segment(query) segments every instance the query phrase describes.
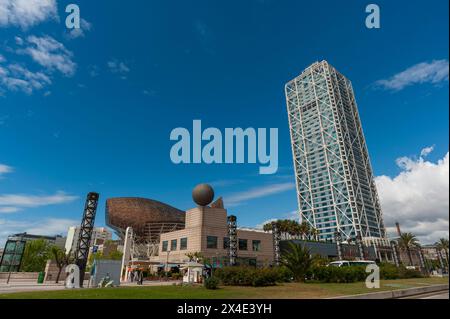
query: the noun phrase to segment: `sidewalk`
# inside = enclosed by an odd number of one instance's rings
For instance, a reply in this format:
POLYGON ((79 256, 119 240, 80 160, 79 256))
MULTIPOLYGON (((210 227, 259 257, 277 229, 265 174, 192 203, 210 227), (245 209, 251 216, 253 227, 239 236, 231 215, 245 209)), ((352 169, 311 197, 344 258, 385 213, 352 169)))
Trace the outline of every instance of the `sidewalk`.
MULTIPOLYGON (((57 284, 53 282, 46 283, 42 284, 38 284, 34 281, 20 281, 16 282, 11 282, 7 285, 6 282, 0 282, 0 294, 23 292, 43 291, 62 290, 66 289, 64 285, 64 280, 57 284)), ((121 283, 120 287, 138 287, 161 286, 168 286, 181 283, 183 281, 144 281, 143 285, 139 285, 135 282, 131 283, 121 283)), ((88 282, 87 279, 84 283, 84 289, 89 289, 94 287, 88 287, 88 282)))

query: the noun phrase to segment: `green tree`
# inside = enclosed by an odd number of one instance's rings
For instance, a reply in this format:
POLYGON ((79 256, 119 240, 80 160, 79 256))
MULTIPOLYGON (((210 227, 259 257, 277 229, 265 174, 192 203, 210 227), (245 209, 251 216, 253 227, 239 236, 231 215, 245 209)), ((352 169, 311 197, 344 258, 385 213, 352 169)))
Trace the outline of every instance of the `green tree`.
POLYGON ((46 240, 42 239, 35 240, 26 242, 24 253, 22 260, 21 269, 22 272, 39 272, 44 271, 46 264, 47 260, 51 258, 50 244, 46 240))
POLYGON ((51 249, 51 253, 52 257, 55 262, 58 269, 57 277, 56 278, 55 283, 59 283, 60 276, 63 268, 70 264, 74 260, 72 260, 70 252, 67 255, 64 250, 56 246, 52 246, 51 249))
POLYGON ((281 264, 283 265, 291 271, 296 282, 304 282, 306 274, 311 267, 313 263, 314 258, 310 255, 310 250, 302 245, 297 245, 291 242, 289 244, 289 249, 282 254, 281 259, 281 264))
MULTIPOLYGON (((283 220, 279 220, 275 221, 277 228, 280 233, 281 239, 286 240, 293 239, 297 239, 304 235, 305 237, 308 233, 309 225, 307 225, 308 229, 307 230, 305 225, 300 225, 297 221, 289 219, 285 219, 283 220), (301 233, 304 231, 304 234, 301 233)), ((272 222, 263 225, 263 231, 272 231, 272 222)))
POLYGON ((108 255, 106 259, 111 260, 121 260, 123 255, 124 254, 119 251, 115 250, 111 251, 108 255))
POLYGON ((306 222, 305 221, 301 223, 298 228, 299 228, 299 232, 301 236, 302 239, 309 237, 311 230, 311 229, 310 225, 306 222))
POLYGON ((409 260, 409 264, 412 266, 413 265, 411 249, 418 247, 419 247, 419 243, 417 237, 411 233, 402 233, 399 238, 398 241, 398 245, 403 249, 405 249, 408 255, 409 260))

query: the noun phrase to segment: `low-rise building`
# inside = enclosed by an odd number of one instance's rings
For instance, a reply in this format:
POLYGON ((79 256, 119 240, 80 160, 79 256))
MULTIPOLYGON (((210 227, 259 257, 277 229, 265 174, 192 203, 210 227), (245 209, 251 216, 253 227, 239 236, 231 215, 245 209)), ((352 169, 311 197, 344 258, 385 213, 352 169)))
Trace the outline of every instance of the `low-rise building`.
MULTIPOLYGON (((210 260, 213 267, 219 267, 230 264, 229 249, 230 238, 228 234, 227 215, 227 210, 223 208, 218 208, 205 206, 191 209, 186 212, 186 220, 184 229, 161 234, 159 249, 159 259, 162 264, 186 264, 189 260, 187 254, 197 252, 210 260)), ((274 259, 273 240, 272 234, 259 230, 241 229, 237 228, 237 264, 256 265, 262 266, 272 264, 274 259)))

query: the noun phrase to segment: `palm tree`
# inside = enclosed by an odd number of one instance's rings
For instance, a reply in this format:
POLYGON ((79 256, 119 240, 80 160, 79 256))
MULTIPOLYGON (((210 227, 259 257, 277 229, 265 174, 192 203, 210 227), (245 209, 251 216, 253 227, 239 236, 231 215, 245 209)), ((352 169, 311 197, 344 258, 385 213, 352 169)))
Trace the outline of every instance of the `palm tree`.
POLYGON ((437 248, 441 251, 443 250, 445 254, 446 260, 447 266, 449 261, 449 256, 448 252, 449 248, 449 240, 445 238, 440 238, 438 242, 435 244, 437 248))
POLYGON ((313 237, 315 241, 319 241, 318 240, 320 234, 320 231, 316 228, 312 227, 310 233, 312 237, 313 237))
POLYGON ((301 238, 304 239, 309 235, 311 229, 308 223, 304 221, 299 226, 299 231, 301 235, 301 238))
POLYGON ((419 243, 417 237, 411 233, 402 233, 399 238, 398 241, 398 245, 402 248, 406 250, 408 255, 409 260, 411 267, 413 264, 411 250, 413 248, 419 247, 419 243))
POLYGON ((297 245, 289 241, 289 249, 282 255, 281 260, 281 264, 290 270, 293 274, 294 280, 297 282, 302 282, 305 280, 305 276, 307 272, 311 267, 313 262, 313 258, 311 257, 310 250, 306 247, 301 245, 297 245))

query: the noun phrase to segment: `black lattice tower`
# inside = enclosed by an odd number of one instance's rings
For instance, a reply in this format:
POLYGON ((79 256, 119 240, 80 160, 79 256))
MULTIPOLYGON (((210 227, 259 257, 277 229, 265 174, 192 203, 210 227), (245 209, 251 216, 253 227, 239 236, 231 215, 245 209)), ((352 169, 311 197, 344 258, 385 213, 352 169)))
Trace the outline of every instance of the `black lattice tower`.
POLYGON ((271 226, 272 226, 273 245, 274 247, 274 262, 276 266, 279 266, 280 262, 280 256, 281 258, 280 249, 280 245, 281 235, 276 222, 272 222, 271 226))
POLYGON ((99 196, 99 193, 90 192, 87 197, 82 220, 77 245, 75 256, 76 260, 76 263, 80 270, 80 287, 83 287, 84 276, 88 259, 90 245, 95 219, 99 196))
POLYGON ((228 232, 229 238, 229 262, 231 266, 237 265, 236 264, 237 252, 237 220, 236 216, 231 215, 227 217, 228 232))

